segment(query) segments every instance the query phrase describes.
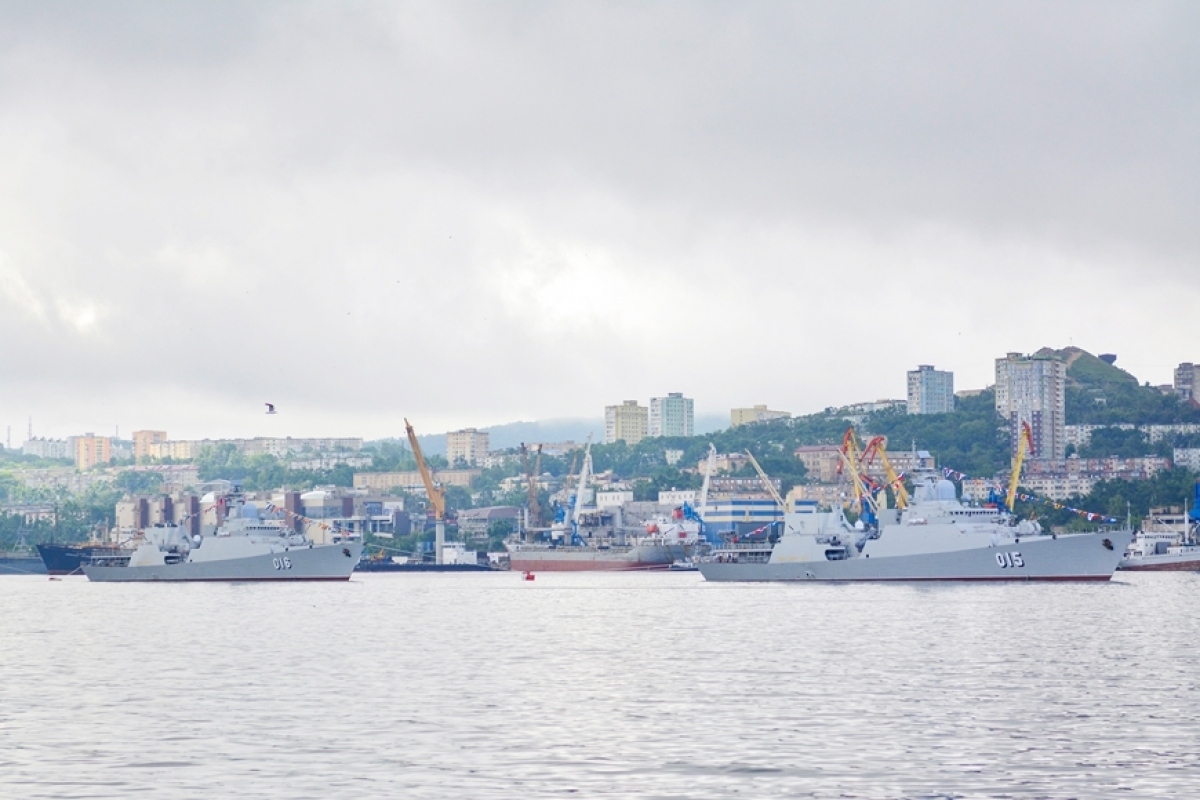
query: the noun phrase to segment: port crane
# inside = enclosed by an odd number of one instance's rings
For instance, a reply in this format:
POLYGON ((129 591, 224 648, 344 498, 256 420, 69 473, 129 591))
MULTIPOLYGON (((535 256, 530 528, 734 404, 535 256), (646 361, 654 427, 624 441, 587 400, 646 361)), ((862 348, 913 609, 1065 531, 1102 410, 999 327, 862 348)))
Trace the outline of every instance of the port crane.
POLYGON ((710 442, 706 468, 700 494, 697 512, 702 521, 708 509, 708 496, 710 487, 711 477, 715 470, 715 466, 717 454, 715 445, 710 442))
POLYGON ((572 537, 572 545, 579 545, 583 544, 582 538, 579 534, 579 525, 582 513, 584 493, 587 487, 587 483, 593 470, 593 465, 590 453, 591 437, 589 434, 579 475, 578 489, 574 498, 574 504, 571 521, 572 537))
POLYGON ((837 472, 839 477, 843 474, 843 470, 848 471, 854 495, 853 505, 868 524, 874 522, 877 502, 867 485, 867 479, 862 469, 863 452, 860 447, 853 426, 847 428, 839 451, 840 461, 837 472))
POLYGON ((411 424, 405 419, 406 433, 416 461, 430 503, 433 507, 435 514, 435 562, 439 565, 443 564, 445 539, 445 489, 434 481, 432 473, 425 460, 414 430, 411 424))
POLYGON ((1006 498, 1007 509, 1010 513, 1014 511, 1014 505, 1023 464, 1028 454, 1033 453, 1035 449, 1030 425, 1023 421, 1018 436, 1018 446, 1006 498))
POLYGON ((764 486, 773 499, 778 505, 782 511, 786 511, 786 506, 785 502, 774 485, 750 450, 747 449, 745 452, 764 486))
POLYGON ((888 487, 892 488, 896 499, 896 507, 902 510, 907 508, 910 502, 908 493, 903 483, 902 476, 898 476, 891 464, 886 452, 886 436, 876 436, 869 441, 862 455, 862 463, 868 465, 878 456, 884 468, 888 487))
POLYGON ((522 442, 520 448, 523 466, 527 480, 529 521, 528 528, 537 528, 541 526, 541 511, 538 496, 537 476, 541 475, 542 444, 537 444, 535 464, 531 470, 529 458, 529 448, 522 442))
MULTIPOLYGON (((763 484, 774 501, 779 506, 780 514, 786 515, 787 510, 786 503, 774 486, 773 482, 769 478, 753 454, 752 454, 748 448, 745 452, 763 484)), ((782 522, 786 528, 786 516, 781 520, 775 522, 782 522)))

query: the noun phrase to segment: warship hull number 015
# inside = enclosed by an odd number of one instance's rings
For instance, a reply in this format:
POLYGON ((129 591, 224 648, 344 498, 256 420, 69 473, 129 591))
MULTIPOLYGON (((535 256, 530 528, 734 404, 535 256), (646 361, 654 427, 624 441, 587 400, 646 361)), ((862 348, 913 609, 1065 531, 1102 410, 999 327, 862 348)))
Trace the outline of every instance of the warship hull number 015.
POLYGON ((917 483, 912 503, 905 509, 879 509, 875 526, 850 525, 839 507, 831 512, 786 513, 783 533, 774 544, 732 544, 718 548, 698 566, 705 579, 713 581, 769 581, 1098 580, 1110 580, 1134 535, 1129 529, 1055 535, 1044 532, 1035 521, 1016 522, 1012 516, 997 508, 967 506, 958 501, 954 483, 929 476, 917 483))
POLYGON ((99 557, 81 566, 89 580, 105 582, 154 581, 263 581, 348 580, 362 555, 362 542, 354 538, 335 537, 333 544, 318 544, 291 529, 284 520, 263 518, 256 505, 234 496, 231 503, 221 505, 230 512, 225 522, 207 535, 188 536, 185 527, 171 525, 146 529, 144 541, 123 557, 99 557))

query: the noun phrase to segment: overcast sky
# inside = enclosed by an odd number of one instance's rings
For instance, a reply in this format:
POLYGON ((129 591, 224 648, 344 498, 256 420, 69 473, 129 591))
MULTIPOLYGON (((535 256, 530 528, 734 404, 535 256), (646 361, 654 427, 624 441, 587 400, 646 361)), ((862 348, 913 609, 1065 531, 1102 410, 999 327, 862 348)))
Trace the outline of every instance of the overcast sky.
POLYGON ((991 383, 994 357, 1047 345, 1118 353, 1118 365, 1155 384, 1170 382, 1173 365, 1200 357, 1200 4, 1147 3, 318 3, 205 3, 0 3, 0 420, 21 443, 30 414, 36 435, 164 429, 174 438, 253 435, 401 435, 403 415, 424 431, 534 419, 601 416, 604 405, 682 390, 703 414, 758 403, 797 413, 904 393, 905 371, 925 362, 955 371, 956 389, 991 383))

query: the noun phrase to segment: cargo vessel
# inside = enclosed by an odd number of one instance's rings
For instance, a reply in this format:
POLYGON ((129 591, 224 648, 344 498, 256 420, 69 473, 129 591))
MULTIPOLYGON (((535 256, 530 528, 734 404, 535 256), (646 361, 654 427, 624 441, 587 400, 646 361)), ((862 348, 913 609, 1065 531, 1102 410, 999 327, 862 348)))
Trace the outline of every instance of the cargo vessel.
POLYGON ((81 565, 97 558, 111 558, 129 554, 128 551, 116 546, 92 543, 77 543, 69 544, 43 543, 36 546, 47 573, 53 575, 81 574, 81 565))
POLYGON ((505 544, 511 570, 527 572, 548 571, 619 571, 666 570, 676 561, 692 557, 700 540, 701 525, 698 519, 685 514, 683 509, 677 509, 670 515, 650 522, 642 528, 623 526, 620 512, 584 506, 583 500, 592 468, 589 443, 585 452, 577 489, 562 514, 550 528, 510 538, 505 544))

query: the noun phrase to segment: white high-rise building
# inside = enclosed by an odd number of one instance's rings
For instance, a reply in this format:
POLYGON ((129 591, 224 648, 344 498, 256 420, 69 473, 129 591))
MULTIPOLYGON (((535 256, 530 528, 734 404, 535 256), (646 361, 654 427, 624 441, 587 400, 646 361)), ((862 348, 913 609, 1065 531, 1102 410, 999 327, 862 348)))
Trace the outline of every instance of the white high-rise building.
POLYGON ((648 436, 653 437, 667 436, 672 437, 692 437, 694 428, 694 399, 683 397, 682 393, 674 392, 665 397, 650 398, 648 436))
POLYGON ((997 413, 1009 421, 1012 452, 1016 452, 1021 423, 1029 423, 1033 436, 1034 451, 1030 456, 1039 459, 1065 459, 1066 440, 1065 423, 1065 399, 1066 365, 1055 356, 1025 356, 1019 353, 1009 353, 1006 357, 996 359, 995 401, 997 413))
POLYGON ((938 414, 951 412, 954 408, 954 399, 953 372, 934 369, 932 365, 920 365, 916 370, 907 372, 907 414, 938 414))

